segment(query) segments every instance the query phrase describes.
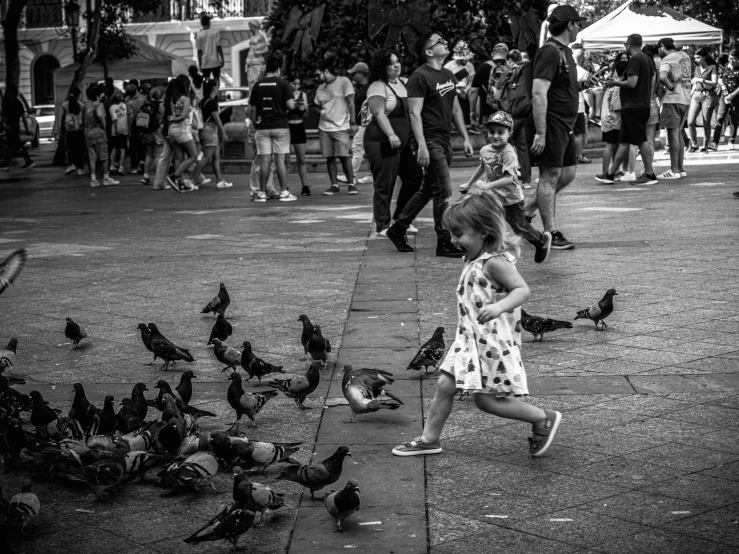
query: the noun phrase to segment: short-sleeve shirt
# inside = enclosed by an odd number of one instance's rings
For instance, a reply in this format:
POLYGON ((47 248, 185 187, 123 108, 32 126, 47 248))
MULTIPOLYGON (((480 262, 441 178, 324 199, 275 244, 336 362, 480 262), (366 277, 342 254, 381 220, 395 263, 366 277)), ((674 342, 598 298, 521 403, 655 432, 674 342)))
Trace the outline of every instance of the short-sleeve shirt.
POLYGON ((338 76, 330 83, 323 83, 317 88, 314 101, 321 109, 318 129, 324 131, 329 132, 346 130, 350 130, 350 114, 346 96, 354 94, 354 88, 351 82, 347 77, 338 76))
POLYGON ((113 122, 112 127, 112 135, 129 135, 128 122, 128 109, 125 103, 121 102, 110 106, 110 112, 111 118, 113 122))
POLYGON ((443 66, 452 72, 457 80, 457 88, 462 89, 466 88, 467 81, 473 76, 475 72, 474 67, 469 61, 463 65, 459 65, 456 60, 452 60, 443 66))
POLYGON ((456 92, 455 88, 457 82, 452 72, 444 68, 437 70, 425 63, 414 71, 407 83, 408 98, 423 98, 424 102, 421 115, 425 140, 435 139, 448 144, 451 140, 452 114, 456 92))
MULTIPOLYGON (((723 83, 723 87, 727 95, 732 93, 739 88, 739 69, 734 69, 728 66, 724 71, 721 78, 723 83)), ((739 106, 739 95, 734 97, 731 103, 734 106, 739 106)))
POLYGON ((287 110, 287 102, 293 98, 293 89, 289 82, 279 77, 271 76, 260 80, 255 83, 250 91, 249 104, 256 107, 256 114, 255 129, 259 130, 274 129, 288 129, 287 110))
POLYGON ((639 52, 630 57, 626 71, 627 78, 631 76, 637 76, 637 82, 635 88, 622 87, 620 94, 621 104, 624 109, 639 108, 649 108, 651 99, 652 85, 654 78, 654 74, 653 65, 650 59, 643 53, 639 52))
POLYGON ((622 107, 620 99, 621 91, 620 87, 613 86, 605 89, 604 95, 602 101, 601 117, 600 124, 602 132, 605 133, 615 130, 620 130, 621 126, 621 118, 620 111, 622 107))
POLYGON ((200 101, 199 106, 203 115, 204 123, 212 122, 212 112, 219 112, 219 105, 217 99, 211 97, 200 101))
MULTIPOLYGON (((694 76, 700 79, 711 80, 713 75, 718 74, 717 65, 710 65, 703 69, 698 63, 694 70, 694 76)), ((710 88, 705 86, 701 81, 696 84, 696 90, 715 94, 718 90, 715 88, 710 88)))
POLYGON ((517 175, 519 164, 515 148, 511 144, 507 144, 504 148, 497 151, 489 144, 480 149, 480 159, 485 171, 486 181, 491 182, 496 181, 508 176, 513 177, 513 183, 504 187, 491 189, 501 197, 504 205, 510 205, 515 204, 524 200, 524 194, 517 175))
POLYGON ((396 84, 386 83, 383 81, 375 81, 371 83, 367 91, 367 97, 379 96, 385 99, 385 114, 388 115, 396 108, 398 102, 398 98, 407 98, 407 91, 405 85, 399 80, 396 84))
POLYGON ((537 52, 533 61, 533 80, 540 79, 550 81, 550 86, 547 95, 547 119, 558 120, 566 124, 568 128, 572 129, 577 118, 579 90, 576 65, 570 48, 557 42, 554 38, 549 38, 544 45, 537 52), (564 52, 565 63, 561 64, 560 49, 564 52), (557 47, 546 46, 551 43, 557 47))
POLYGON ((486 62, 480 66, 475 73, 470 87, 479 89, 480 111, 483 121, 490 115, 492 114, 492 109, 487 102, 488 91, 487 89, 492 69, 491 63, 486 62))
POLYGON ((684 52, 680 51, 670 51, 662 60, 660 66, 660 72, 667 71, 668 79, 674 86, 674 91, 666 90, 666 93, 662 99, 663 104, 668 103, 689 105, 691 102, 691 94, 692 84, 691 80, 692 72, 690 56, 684 52))
POLYGON ((218 30, 210 29, 203 29, 197 34, 196 41, 196 45, 198 50, 202 51, 201 68, 214 68, 220 66, 220 59, 217 50, 220 40, 220 33, 218 30))

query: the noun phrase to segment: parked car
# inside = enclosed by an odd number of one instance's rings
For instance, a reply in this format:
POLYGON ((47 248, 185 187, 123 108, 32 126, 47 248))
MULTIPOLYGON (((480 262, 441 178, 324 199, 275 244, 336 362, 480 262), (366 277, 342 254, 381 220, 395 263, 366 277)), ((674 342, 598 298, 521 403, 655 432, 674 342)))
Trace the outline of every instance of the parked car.
POLYGON ((40 138, 53 138, 53 130, 55 122, 55 105, 38 105, 33 107, 35 117, 38 123, 40 138))
MULTIPOLYGON (((35 110, 30 107, 23 94, 20 92, 18 96, 23 106, 24 110, 23 118, 25 118, 29 132, 26 132, 26 127, 21 120, 20 126, 21 132, 20 137, 23 142, 30 142, 32 147, 38 147, 39 145, 40 134, 39 125, 35 115, 35 110)), ((0 90, 0 105, 1 107, 4 97, 4 86, 0 90)))

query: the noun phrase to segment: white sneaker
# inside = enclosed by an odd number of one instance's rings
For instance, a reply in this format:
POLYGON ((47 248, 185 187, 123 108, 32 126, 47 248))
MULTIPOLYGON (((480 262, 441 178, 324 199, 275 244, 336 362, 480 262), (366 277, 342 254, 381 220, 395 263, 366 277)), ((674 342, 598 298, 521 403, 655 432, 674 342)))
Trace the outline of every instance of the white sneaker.
POLYGON ((255 195, 253 199, 254 202, 267 202, 267 196, 265 192, 259 191, 255 194, 255 195))
POLYGON ((370 175, 368 175, 362 178, 356 180, 360 184, 369 184, 373 183, 373 177, 370 175))
POLYGON ((84 169, 78 169, 77 171, 77 175, 80 176, 85 175, 86 173, 84 169))
POLYGON ((408 227, 406 230, 406 234, 416 234, 419 232, 417 228, 411 224, 408 227))
POLYGON ((191 179, 183 179, 182 182, 182 186, 185 186, 183 190, 181 186, 181 190, 184 192, 190 192, 199 190, 199 187, 194 184, 191 179))
POLYGON ((628 172, 622 176, 620 177, 615 180, 627 182, 636 181, 637 179, 635 172, 628 172))
POLYGON ((90 187, 94 187, 92 188, 98 187, 100 186, 100 182, 96 179, 91 179, 90 183, 90 187))
POLYGON ((111 178, 112 177, 105 177, 102 184, 105 186, 117 185, 121 183, 120 182, 111 178))
POLYGON ((657 176, 659 180, 674 180, 682 178, 680 173, 674 173, 670 170, 669 170, 657 176))
POLYGON ((684 170, 679 171, 681 179, 682 178, 686 178, 687 176, 687 172, 684 170))
POLYGON ((224 180, 220 180, 216 185, 216 186, 218 189, 229 188, 233 186, 233 183, 227 182, 224 180))
POLYGON ((733 143, 729 143, 727 146, 727 150, 735 150, 736 148, 735 144, 733 143))
POLYGON ((204 178, 198 181, 197 182, 197 186, 202 186, 210 184, 212 181, 212 180, 208 178, 204 178))
POLYGON ((337 175, 337 179, 338 181, 343 183, 347 183, 348 181, 346 177, 343 173, 341 173, 337 175))
POLYGON ((283 191, 280 193, 279 200, 281 202, 288 202, 297 200, 297 196, 293 195, 288 191, 283 191))
POLYGON ((386 239, 387 237, 387 229, 385 229, 379 232, 374 231, 370 234, 369 239, 386 239))
POLYGON ((65 170, 65 174, 68 175, 74 172, 76 169, 75 165, 71 165, 65 170))

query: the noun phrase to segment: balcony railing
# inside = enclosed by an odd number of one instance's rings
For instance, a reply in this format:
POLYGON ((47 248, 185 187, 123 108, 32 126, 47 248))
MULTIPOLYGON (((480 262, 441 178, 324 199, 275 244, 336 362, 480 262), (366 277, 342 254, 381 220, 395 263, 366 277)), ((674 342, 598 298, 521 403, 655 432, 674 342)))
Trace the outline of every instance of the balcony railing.
POLYGON ((226 18, 263 16, 268 14, 273 0, 222 0, 213 4, 218 5, 214 8, 209 0, 164 0, 156 12, 146 12, 134 11, 131 17, 131 23, 146 23, 193 20, 198 19, 202 13, 208 13, 219 18, 226 18))
POLYGON ((61 27, 64 25, 64 14, 62 0, 30 0, 26 7, 23 19, 21 23, 21 28, 31 29, 61 27))

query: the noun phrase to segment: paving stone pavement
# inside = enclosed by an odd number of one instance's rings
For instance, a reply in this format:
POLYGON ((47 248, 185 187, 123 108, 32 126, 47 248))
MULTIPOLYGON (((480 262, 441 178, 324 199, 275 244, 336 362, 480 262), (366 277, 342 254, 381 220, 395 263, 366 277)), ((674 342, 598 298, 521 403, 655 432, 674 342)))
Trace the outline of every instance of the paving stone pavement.
MULTIPOLYGON (((648 187, 596 185, 597 164, 579 167, 577 180, 558 199, 558 222, 564 234, 578 245, 574 251, 553 252, 549 262, 533 264, 533 250, 525 245, 519 269, 533 292, 527 309, 539 315, 570 319, 611 287, 617 288, 616 308, 606 331, 595 331, 591 322, 575 321, 574 329, 550 334, 541 343, 526 335, 521 349, 531 389, 530 403, 563 412, 564 420, 552 449, 541 459, 530 459, 526 441, 528 426, 480 413, 466 397, 457 403, 442 436, 443 454, 400 460, 389 453, 392 446, 419 434, 437 378, 403 370, 419 346, 439 324, 447 329, 447 344, 451 343, 456 322, 454 288, 461 270, 461 261, 434 257, 435 240, 429 209, 418 221, 417 253, 403 256, 386 240, 370 238, 371 188, 363 187, 359 196, 322 197, 325 175, 310 174, 314 196, 265 206, 249 202, 245 176, 229 176, 237 185, 228 191, 210 188, 191 194, 151 191, 125 176, 120 186, 90 189, 83 177, 65 177, 49 166, 50 151, 40 152, 40 163, 31 173, 14 170, 0 176, 0 258, 23 244, 33 256, 16 284, 0 296, 0 342, 19 337, 17 373, 28 380, 19 390, 39 389, 54 406, 67 410, 72 398, 72 382, 85 383, 88 396, 99 405, 104 395, 127 396, 134 382, 145 381, 151 388, 160 377, 177 384, 183 364, 196 372, 194 404, 218 414, 201 420, 204 430, 223 429, 235 417, 224 396, 229 382, 206 344, 213 318, 198 312, 216 292, 219 282, 226 282, 234 304, 229 310, 234 346, 249 339, 257 354, 291 372, 304 372, 298 314, 305 313, 318 322, 334 348, 320 385, 301 412, 284 395, 271 400, 257 418, 258 427, 241 426, 250 439, 305 442, 296 458, 306 463, 347 444, 354 455, 346 460, 339 488, 348 478, 358 478, 364 505, 340 534, 322 504, 304 495, 299 485, 274 479, 280 468, 270 468, 260 480, 286 495, 286 506, 270 516, 269 522, 242 537, 249 553, 382 552, 736 552, 739 549, 739 297, 737 295, 738 202, 729 193, 736 190, 738 159, 716 158, 711 165, 696 165, 687 159, 689 178, 648 187), (347 406, 323 408, 325 400, 340 399, 342 365, 379 368, 395 373, 395 382, 390 389, 405 401, 405 407, 357 417, 353 424, 347 406), (196 363, 178 364, 176 371, 146 365, 150 359, 135 328, 139 322, 156 322, 166 336, 191 347, 196 363), (88 328, 88 337, 75 352, 63 335, 64 319, 68 315, 88 328)), ((164 497, 151 483, 126 487, 109 502, 100 502, 85 490, 6 470, 0 477, 6 499, 30 477, 41 500, 42 514, 30 524, 31 538, 10 540, 18 553, 65 552, 73 544, 78 553, 222 552, 230 548, 222 542, 190 547, 180 541, 230 502, 230 474, 218 474, 216 484, 222 494, 196 493, 164 497)), ((470 168, 452 170, 455 182, 463 182, 470 168)))

